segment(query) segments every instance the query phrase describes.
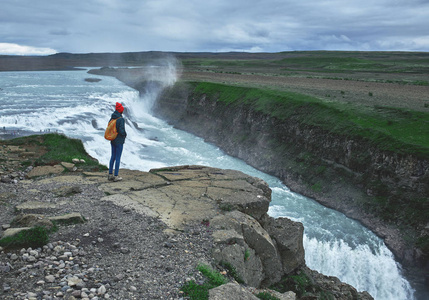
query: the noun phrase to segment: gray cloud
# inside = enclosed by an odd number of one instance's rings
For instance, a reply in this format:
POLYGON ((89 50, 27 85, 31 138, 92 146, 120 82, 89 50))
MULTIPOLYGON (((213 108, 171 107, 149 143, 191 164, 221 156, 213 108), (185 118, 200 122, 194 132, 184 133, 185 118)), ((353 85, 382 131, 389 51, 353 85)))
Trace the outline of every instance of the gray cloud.
POLYGON ((192 0, 150 0, 146 1, 134 0, 92 0, 82 1, 60 0, 55 1, 41 0, 3 0, 0 12, 0 44, 16 44, 36 49, 41 48, 64 52, 82 53, 89 52, 115 52, 156 50, 169 51, 260 51, 273 52, 289 50, 396 50, 429 51, 429 1, 411 0, 381 0, 377 1, 367 0, 353 1, 331 0, 322 1, 316 0, 299 1, 269 0, 202 1, 192 0))

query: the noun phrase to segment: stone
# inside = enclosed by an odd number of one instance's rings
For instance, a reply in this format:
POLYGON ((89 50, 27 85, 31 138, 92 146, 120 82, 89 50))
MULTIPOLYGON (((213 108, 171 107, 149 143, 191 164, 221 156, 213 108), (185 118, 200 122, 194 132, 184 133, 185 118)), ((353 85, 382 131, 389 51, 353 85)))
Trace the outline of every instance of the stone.
POLYGON ((74 171, 75 165, 76 164, 65 162, 61 162, 61 165, 65 168, 70 171, 74 171))
POLYGON ((35 201, 27 201, 29 202, 25 202, 16 206, 16 210, 20 212, 22 211, 33 210, 49 209, 53 209, 56 207, 55 204, 43 202, 35 201))
POLYGON ((13 236, 23 231, 29 230, 32 228, 30 227, 25 227, 21 228, 10 228, 3 232, 3 234, 2 238, 13 236))
POLYGON ((73 290, 72 292, 72 296, 76 298, 81 298, 81 291, 79 290, 73 290))
POLYGON ((229 228, 237 233, 236 235, 228 231, 218 232, 213 234, 215 241, 215 248, 220 250, 215 257, 218 262, 224 260, 230 263, 236 268, 237 272, 243 276, 243 280, 248 284, 257 287, 260 285, 268 286, 279 281, 282 275, 282 263, 276 245, 267 232, 259 223, 259 222, 250 216, 238 211, 233 211, 221 216, 217 216, 211 220, 211 224, 216 228, 229 228), (263 268, 256 273, 264 274, 262 280, 257 285, 257 281, 258 276, 254 277, 255 273, 254 268, 259 267, 258 260, 263 268), (235 246, 233 250, 230 245, 234 243, 241 247, 241 251, 235 246), (233 260, 232 251, 241 258, 233 260), (224 233, 222 238, 219 233, 224 233), (246 281, 250 279, 252 283, 246 281), (255 255, 258 259, 254 259, 255 255), (251 274, 247 274, 250 270, 251 274))
POLYGON ((28 298, 36 298, 37 296, 37 294, 32 292, 28 292, 27 295, 28 298))
POLYGON ((106 287, 103 285, 102 285, 98 288, 97 293, 99 295, 105 295, 107 290, 106 291, 106 287))
POLYGON ((49 230, 53 227, 53 223, 43 215, 37 214, 21 214, 14 218, 14 220, 10 223, 14 226, 19 227, 34 227, 38 226, 40 227, 44 227, 49 230))
POLYGON ((234 283, 228 283, 209 290, 209 300, 223 300, 227 299, 242 300, 258 300, 259 298, 254 295, 238 284, 234 283))
POLYGON ((1 178, 1 182, 6 183, 11 183, 12 181, 12 179, 10 177, 6 176, 2 176, 1 178))
POLYGON ((249 249, 244 246, 241 246, 237 244, 227 245, 216 247, 213 252, 213 258, 220 264, 229 270, 229 266, 235 269, 230 271, 235 271, 238 276, 237 280, 242 280, 246 285, 252 286, 259 287, 264 279, 265 278, 263 265, 259 257, 255 253, 254 249, 249 249), (249 253, 249 257, 245 258, 247 253, 249 253))
POLYGON ((267 216, 263 221, 264 227, 270 235, 276 242, 281 259, 284 274, 288 274, 305 264, 305 253, 303 245, 303 236, 304 228, 302 223, 292 221, 286 218, 279 218, 275 219, 267 216))
POLYGON ((120 249, 120 251, 122 254, 126 254, 130 253, 130 250, 127 248, 124 247, 120 249))
POLYGON ((51 283, 53 283, 55 280, 55 276, 51 275, 47 275, 49 276, 45 276, 45 278, 46 282, 51 283))
POLYGON ((12 179, 14 179, 19 177, 19 174, 16 172, 14 172, 9 175, 12 179))
POLYGON ((60 165, 56 165, 54 166, 38 166, 34 168, 28 173, 25 175, 29 178, 32 178, 36 177, 49 175, 52 174, 59 174, 63 172, 64 171, 64 167, 60 165))
POLYGON ((72 287, 77 285, 78 284, 82 282, 82 280, 75 276, 74 276, 70 278, 69 278, 67 282, 68 286, 72 287))
POLYGON ((283 293, 278 293, 280 292, 273 291, 274 296, 276 297, 280 300, 294 300, 296 299, 296 295, 295 293, 291 291, 283 293))
POLYGON ((9 264, 4 264, 6 265, 0 264, 0 273, 4 272, 5 273, 10 272, 11 268, 11 265, 9 264))
POLYGON ((49 220, 55 222, 59 224, 67 225, 68 224, 77 224, 84 223, 85 221, 83 217, 80 213, 72 213, 68 214, 60 216, 50 217, 49 220))

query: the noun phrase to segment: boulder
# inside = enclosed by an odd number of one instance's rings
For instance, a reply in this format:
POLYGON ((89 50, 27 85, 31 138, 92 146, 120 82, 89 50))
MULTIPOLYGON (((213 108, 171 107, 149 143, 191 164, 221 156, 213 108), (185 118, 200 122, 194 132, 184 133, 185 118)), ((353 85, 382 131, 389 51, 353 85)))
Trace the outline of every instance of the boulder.
POLYGON ((275 219, 266 215, 263 221, 263 226, 264 228, 276 243, 282 263, 283 271, 284 274, 288 274, 305 264, 305 253, 303 245, 303 236, 304 228, 302 223, 296 222, 286 218, 279 218, 275 219))
POLYGON ((374 299, 367 291, 359 292, 352 286, 348 284, 341 282, 338 278, 331 276, 327 276, 320 273, 316 271, 310 269, 305 266, 301 269, 311 281, 313 285, 317 287, 321 291, 326 291, 333 294, 334 298, 338 300, 347 300, 351 299, 370 300, 374 299))
POLYGON ((51 191, 58 197, 65 197, 70 196, 76 194, 82 193, 82 189, 79 185, 76 185, 72 186, 64 186, 57 188, 51 191))
POLYGON ((226 262, 231 264, 236 270, 246 284, 257 287, 261 285, 268 286, 279 281, 282 275, 282 265, 280 257, 275 244, 267 232, 255 219, 250 216, 238 211, 233 211, 221 216, 217 216, 211 220, 211 224, 222 232, 213 232, 215 244, 214 258, 219 262, 226 262), (235 230, 235 234, 230 233, 235 230))
POLYGON ((40 227, 44 227, 49 230, 53 227, 53 223, 47 218, 43 215, 37 214, 21 214, 14 218, 14 219, 11 223, 12 226, 17 227, 34 227, 38 226, 40 227))
POLYGON ((231 276, 235 277, 236 280, 244 283, 250 286, 260 286, 264 278, 264 269, 260 258, 256 255, 254 250, 238 244, 227 245, 223 244, 224 245, 218 245, 214 248, 213 257, 219 264, 224 266, 231 272, 231 276))

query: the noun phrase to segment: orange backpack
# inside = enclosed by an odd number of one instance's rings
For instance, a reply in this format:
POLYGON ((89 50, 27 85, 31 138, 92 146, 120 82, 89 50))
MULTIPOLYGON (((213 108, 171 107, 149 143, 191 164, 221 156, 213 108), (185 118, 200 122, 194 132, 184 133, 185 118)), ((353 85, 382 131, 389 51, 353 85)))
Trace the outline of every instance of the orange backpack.
POLYGON ((110 140, 111 141, 115 139, 117 137, 118 133, 116 127, 116 122, 119 118, 117 119, 112 119, 108 124, 107 128, 106 128, 104 136, 106 140, 110 140))

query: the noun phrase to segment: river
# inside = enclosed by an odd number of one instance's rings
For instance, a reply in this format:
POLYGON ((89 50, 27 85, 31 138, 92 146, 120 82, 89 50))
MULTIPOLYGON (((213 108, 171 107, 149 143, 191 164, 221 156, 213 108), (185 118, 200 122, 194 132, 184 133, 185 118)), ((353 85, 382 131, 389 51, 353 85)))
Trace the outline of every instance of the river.
MULTIPOLYGON (((174 128, 164 121, 153 116, 151 108, 159 92, 159 88, 148 88, 146 93, 140 97, 139 93, 113 78, 90 75, 83 71, 46 71, 42 72, 0 72, 0 133, 11 133, 18 136, 25 132, 61 132, 70 137, 81 139, 88 153, 107 166, 110 156, 110 144, 102 137, 116 101, 123 103, 126 108, 125 117, 127 121, 127 137, 120 167, 145 171, 160 167, 191 164, 238 170, 266 181, 273 191, 269 214, 274 217, 286 217, 303 223, 305 228, 304 238, 305 258, 307 266, 326 275, 334 276, 362 291, 367 290, 376 300, 407 300, 414 299, 414 292, 409 283, 402 274, 401 267, 383 241, 359 223, 331 209, 322 206, 313 200, 293 192, 278 179, 257 170, 242 161, 227 155, 215 146, 207 143, 200 138, 174 128), (100 82, 87 82, 84 78, 101 78, 100 82)), ((177 78, 173 64, 166 64, 162 67, 147 67, 149 79, 161 80, 166 85, 172 84, 177 78)))

